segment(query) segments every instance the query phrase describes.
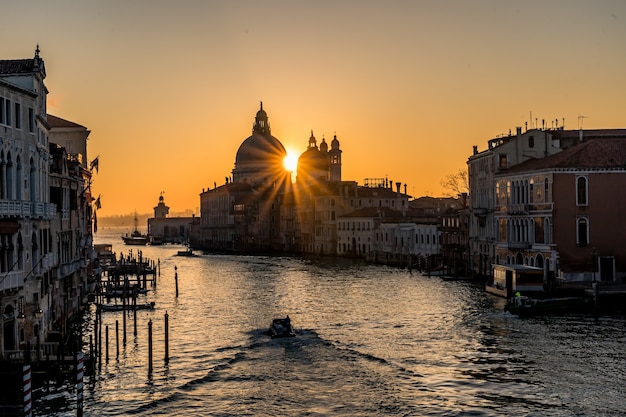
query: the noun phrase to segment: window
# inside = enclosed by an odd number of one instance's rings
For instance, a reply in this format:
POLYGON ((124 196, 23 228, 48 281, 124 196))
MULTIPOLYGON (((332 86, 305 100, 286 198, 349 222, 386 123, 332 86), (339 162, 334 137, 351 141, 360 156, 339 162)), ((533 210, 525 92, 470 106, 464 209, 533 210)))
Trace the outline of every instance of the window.
POLYGON ((5 124, 9 126, 11 125, 11 101, 7 99, 5 99, 5 124))
POLYGON ((30 133, 34 133, 35 129, 35 123, 34 110, 33 108, 29 108, 28 111, 28 129, 30 133))
POLYGON ((586 218, 579 218, 577 221, 577 246, 587 246, 589 243, 589 235, 588 222, 586 218))
POLYGON ((533 148, 534 146, 534 136, 529 136, 528 139, 528 144, 529 148, 533 148))
POLYGON ((15 123, 14 125, 16 129, 21 129, 21 107, 20 103, 16 103, 14 104, 15 114, 15 123))
POLYGON ((585 206, 588 204, 587 197, 587 177, 581 176, 576 178, 577 200, 577 205, 581 206, 585 206))
POLYGON ((548 202, 549 201, 548 198, 549 184, 547 176, 544 180, 544 202, 548 202))
POLYGON ((499 168, 507 168, 508 166, 507 159, 507 155, 505 154, 500 154, 499 157, 499 168))

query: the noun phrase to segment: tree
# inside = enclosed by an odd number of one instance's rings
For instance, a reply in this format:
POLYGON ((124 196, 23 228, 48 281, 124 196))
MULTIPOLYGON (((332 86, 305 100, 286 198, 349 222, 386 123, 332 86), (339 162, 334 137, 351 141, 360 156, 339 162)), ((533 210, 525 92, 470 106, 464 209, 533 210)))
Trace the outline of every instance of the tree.
POLYGON ((461 168, 457 172, 449 174, 441 181, 441 185, 444 190, 444 196, 451 197, 457 197, 464 193, 469 193, 469 181, 468 172, 466 168, 461 168))

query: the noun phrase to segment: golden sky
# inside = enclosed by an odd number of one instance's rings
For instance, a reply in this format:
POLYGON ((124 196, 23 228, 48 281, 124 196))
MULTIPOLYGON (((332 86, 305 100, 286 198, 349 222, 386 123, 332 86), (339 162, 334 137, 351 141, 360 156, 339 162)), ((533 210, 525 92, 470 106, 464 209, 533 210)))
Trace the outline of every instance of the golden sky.
POLYGON ((473 145, 485 150, 487 140, 545 118, 547 127, 565 120, 565 129, 578 129, 578 116, 585 115, 584 128, 626 128, 626 1, 555 0, 527 1, 488 0, 376 1, 356 0, 286 1, 136 0, 10 0, 0 5, 0 59, 31 58, 38 43, 47 68, 48 112, 90 128, 89 159, 99 156, 100 169, 93 182, 94 195, 101 195, 100 216, 152 212, 162 191, 171 211, 199 210, 199 193, 230 176, 238 147, 250 134, 260 100, 268 114, 273 133, 289 151, 304 152, 312 129, 319 142, 337 135, 343 151, 343 179, 362 182, 366 178, 387 178, 407 185, 408 194, 442 196, 441 179, 465 166, 473 145))

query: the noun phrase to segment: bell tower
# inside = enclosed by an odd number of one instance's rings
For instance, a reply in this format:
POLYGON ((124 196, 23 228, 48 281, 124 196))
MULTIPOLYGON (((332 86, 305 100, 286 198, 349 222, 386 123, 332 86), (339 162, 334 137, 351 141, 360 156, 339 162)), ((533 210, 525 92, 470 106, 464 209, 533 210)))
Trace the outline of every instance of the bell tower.
POLYGON ((169 212, 169 207, 164 204, 164 200, 163 193, 162 191, 159 198, 158 206, 154 207, 154 218, 165 218, 168 216, 169 212))
POLYGON ((331 148, 328 154, 330 166, 330 181, 341 181, 342 174, 341 172, 342 168, 342 164, 341 159, 342 150, 340 150, 340 144, 335 133, 333 140, 331 142, 331 148))

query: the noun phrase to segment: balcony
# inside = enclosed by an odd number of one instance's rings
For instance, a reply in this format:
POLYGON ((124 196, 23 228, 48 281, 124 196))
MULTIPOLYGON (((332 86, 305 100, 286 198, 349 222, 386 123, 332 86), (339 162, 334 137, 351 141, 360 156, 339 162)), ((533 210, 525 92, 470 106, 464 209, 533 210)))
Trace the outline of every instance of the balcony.
POLYGON ((0 216, 4 217, 21 218, 39 218, 49 220, 55 219, 56 214, 56 205, 52 203, 33 203, 29 201, 0 200, 0 216))
POLYGON ((511 250, 527 250, 531 248, 531 243, 529 242, 507 242, 508 249, 511 250))
POLYGON ((17 290, 23 286, 24 278, 24 271, 17 271, 15 272, 8 272, 0 274, 0 291, 17 290))
POLYGON ((529 205, 525 204, 510 204, 512 205, 505 206, 505 209, 508 214, 528 214, 529 210, 529 205))

